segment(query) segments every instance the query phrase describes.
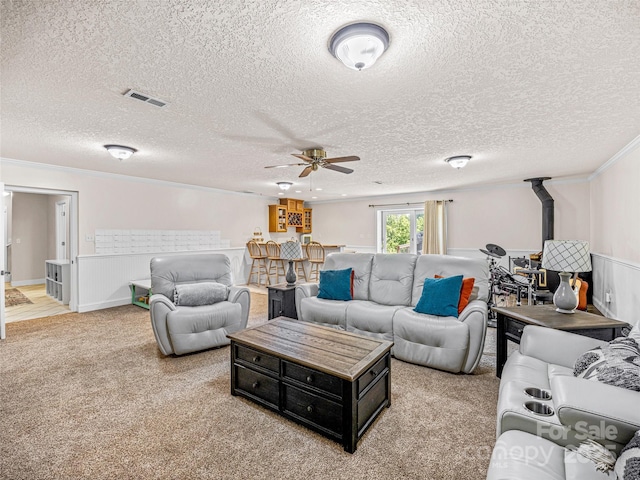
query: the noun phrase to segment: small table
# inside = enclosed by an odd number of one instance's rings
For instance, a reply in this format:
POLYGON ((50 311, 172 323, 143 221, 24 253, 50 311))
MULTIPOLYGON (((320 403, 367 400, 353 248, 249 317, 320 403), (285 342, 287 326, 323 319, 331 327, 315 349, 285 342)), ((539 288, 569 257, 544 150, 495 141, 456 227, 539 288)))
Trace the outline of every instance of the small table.
POLYGON ((130 281, 130 287, 132 299, 132 304, 148 309, 149 309, 149 299, 152 294, 151 289, 151 279, 142 279, 140 280, 136 280, 130 281), (147 299, 146 301, 139 299, 141 298, 147 299), (138 289, 145 291, 143 292, 139 292, 138 289), (138 296, 142 293, 141 297, 138 296))
POLYGON ((268 320, 283 316, 290 318, 297 319, 298 317, 295 302, 295 285, 289 286, 286 284, 281 284, 277 285, 268 285, 268 320))
POLYGON ((278 413, 284 417, 342 443, 345 451, 354 453, 358 441, 382 411, 391 404, 390 356, 391 342, 358 335, 314 324, 279 317, 265 324, 228 335, 231 342, 231 394, 241 396, 278 413))
POLYGON ((519 344, 522 336, 523 330, 526 325, 536 325, 565 331, 601 340, 608 341, 622 335, 623 328, 628 327, 627 323, 578 310, 572 314, 567 314, 556 312, 555 305, 530 305, 532 306, 509 307, 491 307, 497 315, 496 377, 501 377, 502 370, 507 358, 507 339, 519 344))

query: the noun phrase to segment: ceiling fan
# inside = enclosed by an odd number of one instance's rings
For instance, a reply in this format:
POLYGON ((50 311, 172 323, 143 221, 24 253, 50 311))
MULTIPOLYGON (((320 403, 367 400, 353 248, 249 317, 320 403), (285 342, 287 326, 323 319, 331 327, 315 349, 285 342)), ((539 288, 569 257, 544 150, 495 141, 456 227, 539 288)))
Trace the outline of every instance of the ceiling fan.
POLYGON ((266 166, 265 168, 282 168, 294 166, 306 166, 298 177, 307 177, 312 171, 317 171, 319 167, 325 168, 350 175, 354 170, 333 164, 335 163, 357 161, 361 159, 356 156, 351 156, 330 158, 326 158, 326 153, 324 150, 315 148, 305 150, 300 154, 291 154, 294 156, 301 159, 307 163, 301 163, 289 164, 266 166))

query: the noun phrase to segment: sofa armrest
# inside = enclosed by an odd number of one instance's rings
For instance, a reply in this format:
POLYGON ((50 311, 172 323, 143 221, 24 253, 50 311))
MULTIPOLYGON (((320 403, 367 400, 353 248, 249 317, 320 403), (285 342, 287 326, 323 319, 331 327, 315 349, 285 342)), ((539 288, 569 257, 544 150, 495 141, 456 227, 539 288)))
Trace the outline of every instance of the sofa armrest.
POLYGON ((317 296, 319 288, 319 285, 316 283, 303 283, 296 286, 295 295, 295 299, 296 311, 300 319, 301 309, 300 305, 301 301, 305 298, 317 296))
POLYGON ((600 443, 615 442, 621 445, 625 445, 640 427, 640 392, 635 391, 590 380, 568 376, 555 376, 550 379, 550 383, 555 410, 562 424, 595 439, 600 443))
POLYGON ((166 318, 169 312, 173 311, 177 308, 169 298, 161 294, 153 294, 150 298, 149 307, 153 331, 160 349, 163 354, 166 355, 173 353, 173 348, 170 341, 167 328, 166 318))
POLYGON ((241 329, 246 328, 248 320, 250 305, 250 291, 247 287, 239 286, 230 286, 229 289, 228 301, 232 303, 237 303, 241 305, 241 329))
POLYGON ((587 351, 600 346, 606 345, 607 342, 564 331, 539 326, 527 325, 524 329, 519 349, 520 353, 543 361, 549 363, 560 365, 569 368, 573 368, 576 360, 579 356, 587 351))
POLYGON ((486 334, 488 317, 488 307, 486 302, 481 300, 472 300, 459 315, 458 320, 466 324, 469 330, 469 345, 467 353, 467 357, 462 368, 463 373, 469 373, 473 372, 479 363, 483 352, 486 334))

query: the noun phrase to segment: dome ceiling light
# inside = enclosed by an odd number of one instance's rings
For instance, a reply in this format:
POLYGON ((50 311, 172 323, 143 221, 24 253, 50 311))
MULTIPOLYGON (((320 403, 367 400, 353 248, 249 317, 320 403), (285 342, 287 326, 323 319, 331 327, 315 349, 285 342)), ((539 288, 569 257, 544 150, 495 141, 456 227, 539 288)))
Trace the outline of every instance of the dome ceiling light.
POLYGON ((280 181, 282 182, 277 182, 277 184, 282 191, 287 191, 293 184, 294 183, 290 182, 280 181))
POLYGON ((385 29, 378 25, 370 23, 355 23, 341 28, 336 32, 332 36, 329 43, 329 50, 333 56, 340 60, 347 67, 359 71, 371 67, 389 46, 389 35, 385 29))
POLYGON ((115 145, 104 145, 104 148, 115 158, 121 160, 125 160, 132 156, 137 150, 133 148, 125 146, 115 145))
POLYGON ((447 158, 445 161, 454 168, 459 169, 460 169, 466 166, 469 161, 472 157, 468 155, 462 155, 460 156, 455 156, 447 158))

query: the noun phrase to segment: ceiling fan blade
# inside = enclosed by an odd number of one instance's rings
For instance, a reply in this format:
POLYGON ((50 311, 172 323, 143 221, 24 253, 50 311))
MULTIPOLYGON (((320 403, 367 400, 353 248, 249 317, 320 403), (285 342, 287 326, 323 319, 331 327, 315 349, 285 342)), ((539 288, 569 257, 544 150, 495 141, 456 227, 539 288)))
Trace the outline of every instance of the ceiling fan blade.
POLYGON ((290 164, 276 165, 266 166, 263 168, 283 168, 295 166, 305 166, 308 164, 302 163, 299 163, 295 164, 290 164))
POLYGON ((335 165, 329 164, 322 164, 322 167, 325 168, 339 172, 343 173, 348 174, 352 173, 354 170, 347 168, 335 165))
POLYGON ((305 155, 301 154, 292 154, 292 155, 305 161, 309 163, 312 163, 314 160, 311 158, 305 155))
POLYGON ((310 166, 307 166, 302 172, 299 176, 299 178, 305 177, 309 175, 313 170, 314 169, 310 166))
POLYGON ((356 156, 348 156, 344 157, 340 157, 330 158, 324 159, 324 162, 329 163, 347 162, 360 160, 360 157, 356 156))

